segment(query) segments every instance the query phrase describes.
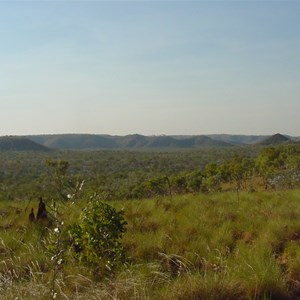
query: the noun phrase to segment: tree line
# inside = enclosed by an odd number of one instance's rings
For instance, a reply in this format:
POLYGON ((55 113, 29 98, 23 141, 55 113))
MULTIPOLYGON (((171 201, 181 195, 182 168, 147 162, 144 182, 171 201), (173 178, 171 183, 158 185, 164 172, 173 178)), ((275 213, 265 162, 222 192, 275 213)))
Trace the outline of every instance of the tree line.
POLYGON ((128 198, 137 198, 152 197, 158 195, 168 195, 190 193, 207 193, 219 191, 226 189, 235 190, 238 194, 242 190, 247 190, 252 191, 261 186, 264 189, 291 189, 300 187, 300 147, 295 145, 262 148, 258 156, 254 157, 248 156, 235 155, 231 158, 219 163, 209 163, 202 169, 192 171, 174 175, 157 177, 144 182, 134 188, 128 198))

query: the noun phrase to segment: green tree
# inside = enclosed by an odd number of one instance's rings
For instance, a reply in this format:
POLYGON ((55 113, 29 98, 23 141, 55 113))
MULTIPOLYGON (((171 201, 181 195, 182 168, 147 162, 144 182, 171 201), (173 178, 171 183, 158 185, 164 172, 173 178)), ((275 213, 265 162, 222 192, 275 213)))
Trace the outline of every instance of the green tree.
POLYGON ((296 187, 294 186, 299 186, 300 180, 300 147, 297 145, 288 145, 282 149, 280 156, 281 156, 281 160, 284 161, 284 165, 281 169, 280 176, 280 183, 282 187, 285 187, 290 189, 296 187))
POLYGON ((266 189, 271 186, 272 187, 278 186, 282 188, 293 188, 300 185, 300 147, 297 145, 285 145, 277 147, 270 147, 263 149, 259 155, 256 160, 256 166, 259 173, 263 179, 266 189))
POLYGON ((273 186, 272 180, 277 174, 279 169, 284 165, 284 161, 279 148, 271 147, 266 147, 268 148, 264 148, 256 159, 255 162, 256 167, 259 173, 263 180, 265 188, 266 190, 269 187, 273 186))
POLYGON ((203 173, 202 175, 201 171, 194 171, 192 172, 187 174, 187 187, 190 192, 194 193, 198 193, 200 190, 202 183, 203 177, 203 173))
POLYGON ((230 180, 234 182, 238 200, 239 201, 241 189, 245 188, 246 181, 253 175, 254 171, 254 161, 251 159, 246 157, 236 156, 228 162, 227 163, 227 168, 230 179, 230 180))
POLYGON ((220 174, 218 165, 214 163, 211 163, 207 164, 204 170, 203 178, 201 187, 201 191, 204 192, 209 192, 220 191, 221 187, 221 176, 220 174))
POLYGON ((188 190, 188 184, 186 178, 183 176, 178 175, 178 176, 173 177, 171 181, 172 191, 173 189, 176 194, 182 194, 187 192, 188 190))

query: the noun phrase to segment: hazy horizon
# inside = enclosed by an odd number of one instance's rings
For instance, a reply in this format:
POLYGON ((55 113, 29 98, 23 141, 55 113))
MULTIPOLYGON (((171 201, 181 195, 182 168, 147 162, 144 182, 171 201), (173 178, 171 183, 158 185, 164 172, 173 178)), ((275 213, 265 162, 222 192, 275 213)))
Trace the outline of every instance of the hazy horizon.
POLYGON ((300 137, 300 136, 287 134, 278 132, 270 134, 235 134, 221 133, 217 133, 189 134, 145 134, 137 133, 119 134, 97 133, 89 133, 85 132, 77 133, 67 132, 64 132, 60 133, 49 133, 27 134, 19 134, 21 135, 16 134, 0 135, 1 137, 8 136, 26 137, 33 136, 42 135, 46 136, 51 135, 89 135, 110 136, 119 136, 121 137, 133 135, 140 135, 148 137, 152 137, 171 136, 177 137, 204 136, 223 136, 221 135, 228 136, 258 136, 256 137, 272 136, 278 134, 291 137, 292 138, 296 138, 300 137))
POLYGON ((144 135, 204 135, 215 134, 256 135, 270 135, 278 133, 299 137, 300 85, 300 2, 292 1, 179 1, 175 2, 169 1, 22 1, 0 2, 0 31, 2 39, 0 50, 0 104, 0 135, 24 135, 77 133, 123 135, 138 133, 144 135))

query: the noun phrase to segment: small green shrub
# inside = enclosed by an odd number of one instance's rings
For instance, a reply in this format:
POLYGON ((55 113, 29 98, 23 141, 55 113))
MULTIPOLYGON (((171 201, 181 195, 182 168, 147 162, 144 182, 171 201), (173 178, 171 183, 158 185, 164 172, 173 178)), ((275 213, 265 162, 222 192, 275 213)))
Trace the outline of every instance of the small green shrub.
POLYGON ((118 262, 124 258, 124 250, 120 241, 125 231, 126 222, 123 216, 123 211, 118 211, 110 205, 100 200, 93 198, 80 215, 80 223, 77 223, 71 226, 69 232, 76 258, 80 261, 91 265, 104 266, 110 270, 118 262))

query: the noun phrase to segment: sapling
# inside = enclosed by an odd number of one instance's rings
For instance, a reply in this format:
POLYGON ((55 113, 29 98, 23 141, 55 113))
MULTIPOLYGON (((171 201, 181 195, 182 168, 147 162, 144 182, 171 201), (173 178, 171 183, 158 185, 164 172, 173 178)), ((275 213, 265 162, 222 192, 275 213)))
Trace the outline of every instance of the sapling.
POLYGON ((51 260, 52 272, 52 277, 50 283, 50 287, 51 299, 56 299, 58 293, 57 289, 58 281, 57 279, 59 274, 63 275, 64 255, 66 250, 66 246, 63 240, 64 222, 63 218, 66 201, 70 201, 74 202, 82 188, 85 181, 77 182, 75 184, 71 184, 66 175, 69 163, 65 161, 52 161, 47 160, 47 165, 54 169, 54 180, 58 194, 58 197, 53 199, 50 208, 50 215, 52 226, 49 230, 50 234, 49 235, 48 246, 47 246, 51 260))

